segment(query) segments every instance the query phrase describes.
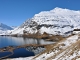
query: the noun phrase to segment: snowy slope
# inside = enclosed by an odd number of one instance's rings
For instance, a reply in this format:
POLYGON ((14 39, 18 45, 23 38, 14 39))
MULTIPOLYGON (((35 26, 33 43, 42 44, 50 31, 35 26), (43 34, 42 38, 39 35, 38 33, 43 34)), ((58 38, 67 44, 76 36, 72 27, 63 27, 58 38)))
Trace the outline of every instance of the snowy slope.
POLYGON ((33 18, 27 20, 19 27, 13 31, 12 30, 12 34, 23 34, 23 31, 27 32, 25 33, 28 34, 26 33, 34 34, 38 32, 41 34, 43 34, 45 32, 49 34, 60 35, 65 35, 66 33, 66 35, 71 33, 74 28, 80 28, 80 11, 76 11, 67 9, 64 9, 56 7, 55 9, 48 11, 43 11, 38 14, 35 14, 33 18))
POLYGON ((8 34, 9 30, 10 30, 14 29, 2 23, 0 23, 0 35, 4 35, 8 34))
MULTIPOLYGON (((68 38, 65 41, 62 42, 59 42, 59 46, 56 47, 53 47, 53 50, 49 51, 49 53, 45 53, 36 58, 34 60, 40 60, 41 58, 42 60, 46 60, 49 59, 49 60, 58 60, 59 58, 60 60, 72 60, 74 58, 78 56, 80 56, 80 52, 79 49, 77 48, 77 44, 75 44, 76 42, 80 41, 78 38, 78 35, 72 36, 68 38), (73 54, 72 55, 69 55, 69 53, 73 52, 73 54), (66 44, 64 46, 61 46, 61 44, 66 44), (57 47, 59 47, 58 49, 57 47), (76 47, 77 49, 75 49, 76 47), (56 48, 54 49, 54 48, 56 48), (75 50, 74 49, 75 49, 75 50), (57 54, 57 55, 56 55, 57 54)), ((79 45, 78 45, 79 46, 79 45)))

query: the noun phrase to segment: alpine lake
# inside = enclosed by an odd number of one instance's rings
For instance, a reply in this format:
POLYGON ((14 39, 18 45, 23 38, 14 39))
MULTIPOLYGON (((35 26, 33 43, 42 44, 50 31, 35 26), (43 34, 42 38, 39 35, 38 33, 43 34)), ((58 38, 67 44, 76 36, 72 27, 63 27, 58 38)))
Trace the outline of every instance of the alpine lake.
POLYGON ((54 42, 51 41, 46 41, 45 39, 23 38, 24 37, 0 36, 0 59, 5 59, 5 58, 18 58, 18 57, 29 57, 29 56, 35 56, 37 54, 45 50, 45 49, 43 45, 54 44, 54 42), (37 53, 35 53, 35 50, 37 50, 38 49, 37 53), (39 50, 41 50, 40 52, 39 50), (34 50, 34 51, 33 51, 34 50), (38 51, 39 51, 39 52, 38 51))

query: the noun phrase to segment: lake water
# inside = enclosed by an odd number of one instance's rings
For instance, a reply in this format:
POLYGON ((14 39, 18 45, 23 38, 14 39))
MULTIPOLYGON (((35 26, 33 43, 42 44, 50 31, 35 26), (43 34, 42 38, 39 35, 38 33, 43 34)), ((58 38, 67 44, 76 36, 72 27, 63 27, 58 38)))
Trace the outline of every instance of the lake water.
MULTIPOLYGON (((0 36, 0 48, 6 47, 9 46, 19 46, 27 44, 37 44, 41 45, 46 44, 53 44, 54 42, 47 41, 42 39, 36 39, 28 38, 18 37, 4 36, 0 36)), ((28 51, 28 50, 24 48, 19 48, 21 49, 15 49, 13 52, 15 53, 7 58, 14 58, 23 57, 34 56, 35 55, 33 51, 28 51)), ((10 54, 12 53, 10 52, 0 52, 0 58, 1 58, 10 54)), ((38 50, 39 50, 39 49, 35 49, 38 50)), ((40 50, 41 50, 42 49, 40 49, 40 50)), ((38 52, 38 51, 37 50, 37 52, 38 52)))
POLYGON ((28 51, 24 48, 18 48, 20 49, 16 49, 12 52, 14 53, 8 52, 0 52, 0 59, 1 59, 6 56, 8 56, 5 58, 16 58, 23 57, 34 56, 34 53, 30 51, 28 51))
POLYGON ((7 58, 16 58, 23 57, 34 56, 34 53, 30 51, 28 51, 24 48, 20 48, 13 51, 14 52, 13 55, 12 55, 7 58))
POLYGON ((28 44, 41 44, 39 45, 47 44, 53 44, 55 42, 47 41, 46 41, 42 39, 35 39, 29 38, 17 37, 5 36, 0 36, 0 48, 8 46, 18 46, 28 44))

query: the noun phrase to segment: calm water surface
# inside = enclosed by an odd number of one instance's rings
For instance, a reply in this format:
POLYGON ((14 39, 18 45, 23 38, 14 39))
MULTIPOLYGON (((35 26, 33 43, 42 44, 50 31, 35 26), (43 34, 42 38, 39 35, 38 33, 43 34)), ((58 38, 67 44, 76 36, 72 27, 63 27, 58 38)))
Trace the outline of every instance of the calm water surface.
MULTIPOLYGON (((8 46, 18 46, 28 44, 42 44, 40 45, 45 44, 53 44, 55 42, 46 41, 42 39, 36 39, 28 38, 18 37, 4 36, 0 36, 0 48, 2 48, 8 46)), ((23 57, 34 56, 34 53, 30 51, 25 50, 27 49, 22 48, 14 50, 14 54, 8 57, 9 58, 14 58, 23 57)), ((0 58, 8 55, 12 53, 10 52, 0 52, 0 58)))
POLYGON ((29 38, 17 37, 5 36, 0 36, 0 48, 8 46, 18 46, 28 44, 42 44, 40 45, 45 44, 53 44, 55 42, 46 41, 42 39, 35 39, 29 38))
POLYGON ((0 58, 7 56, 6 58, 14 58, 25 57, 32 56, 36 55, 32 52, 28 51, 24 48, 18 48, 20 49, 16 49, 12 52, 14 53, 8 52, 0 52, 0 58))

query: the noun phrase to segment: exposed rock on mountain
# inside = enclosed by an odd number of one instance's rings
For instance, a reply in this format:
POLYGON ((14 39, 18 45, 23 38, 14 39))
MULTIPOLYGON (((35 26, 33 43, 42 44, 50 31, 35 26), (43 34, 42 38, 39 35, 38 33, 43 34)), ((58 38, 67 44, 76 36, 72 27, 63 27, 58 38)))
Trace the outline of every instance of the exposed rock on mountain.
POLYGON ((49 11, 43 11, 38 14, 35 14, 33 18, 27 20, 19 27, 13 30, 11 34, 19 34, 17 35, 22 34, 27 34, 25 35, 32 34, 37 34, 37 33, 42 35, 44 32, 50 35, 70 35, 72 32, 74 28, 80 28, 80 11, 76 11, 72 10, 59 8, 58 7, 54 9, 49 11))

